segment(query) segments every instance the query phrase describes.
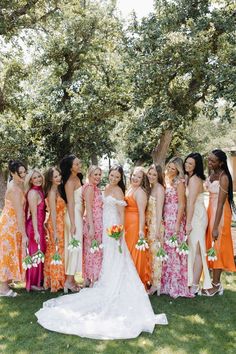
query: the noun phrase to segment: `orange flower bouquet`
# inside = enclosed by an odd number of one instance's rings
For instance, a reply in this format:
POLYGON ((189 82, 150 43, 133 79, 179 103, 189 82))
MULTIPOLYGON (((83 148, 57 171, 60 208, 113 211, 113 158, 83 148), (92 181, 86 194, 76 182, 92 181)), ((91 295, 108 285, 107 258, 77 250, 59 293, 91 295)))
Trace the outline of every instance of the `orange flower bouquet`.
POLYGON ((121 242, 121 240, 120 240, 123 234, 124 226, 120 224, 121 225, 114 225, 108 228, 107 227, 107 232, 108 236, 118 241, 118 244, 119 252, 122 253, 121 242))

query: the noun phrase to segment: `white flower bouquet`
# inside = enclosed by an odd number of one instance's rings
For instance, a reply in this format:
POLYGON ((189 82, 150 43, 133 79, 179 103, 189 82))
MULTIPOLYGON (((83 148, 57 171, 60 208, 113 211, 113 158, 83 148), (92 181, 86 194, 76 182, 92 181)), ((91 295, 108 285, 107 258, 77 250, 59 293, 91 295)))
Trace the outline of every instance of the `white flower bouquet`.
POLYGON ((91 253, 93 254, 100 251, 102 248, 103 250, 103 245, 102 243, 98 244, 100 243, 95 239, 93 239, 91 243, 90 252, 91 253))
POLYGON ((145 238, 143 233, 141 231, 139 234, 139 238, 135 246, 136 249, 140 251, 146 251, 144 250, 149 249, 149 246, 147 240, 145 238))
POLYGON ((74 237, 71 237, 71 240, 69 241, 68 250, 73 251, 71 252, 76 252, 80 250, 81 248, 81 242, 74 237))
POLYGON ((185 236, 185 240, 176 248, 176 252, 180 255, 188 255, 189 253, 189 247, 186 241, 187 241, 187 236, 185 236))
POLYGON ((206 255, 208 259, 208 261, 213 261, 213 263, 216 259, 217 261, 217 253, 214 247, 214 241, 212 242, 212 246, 209 250, 208 248, 206 255))
POLYGON ((52 259, 51 264, 54 265, 61 265, 62 263, 62 258, 59 253, 58 251, 58 247, 56 244, 56 251, 52 257, 52 259))
POLYGON ((33 267, 37 267, 40 263, 44 263, 45 257, 44 253, 42 252, 40 248, 40 244, 38 244, 38 251, 34 254, 32 256, 33 267))
POLYGON ((170 247, 173 248, 178 247, 178 242, 177 235, 175 234, 173 234, 169 239, 164 242, 170 247))
POLYGON ((32 257, 29 254, 28 247, 26 251, 26 256, 23 260, 22 262, 22 266, 24 270, 31 269, 33 265, 32 257))
POLYGON ((168 255, 164 249, 161 245, 159 241, 158 243, 158 246, 159 248, 156 254, 156 258, 161 261, 167 261, 168 259, 168 255))

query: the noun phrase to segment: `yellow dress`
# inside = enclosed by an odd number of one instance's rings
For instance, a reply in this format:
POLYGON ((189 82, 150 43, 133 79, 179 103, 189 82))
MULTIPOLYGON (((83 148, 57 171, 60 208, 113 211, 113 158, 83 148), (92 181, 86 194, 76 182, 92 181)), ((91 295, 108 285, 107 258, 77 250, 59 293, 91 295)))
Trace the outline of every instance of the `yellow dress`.
POLYGON ((155 197, 151 196, 150 197, 148 203, 147 211, 146 216, 147 227, 148 227, 147 237, 150 249, 151 255, 151 282, 153 287, 157 288, 157 294, 160 295, 161 278, 162 270, 162 261, 157 259, 156 254, 158 250, 158 245, 159 241, 163 245, 163 227, 161 227, 161 240, 157 240, 156 236, 157 234, 157 215, 156 210, 157 206, 157 201, 155 197))

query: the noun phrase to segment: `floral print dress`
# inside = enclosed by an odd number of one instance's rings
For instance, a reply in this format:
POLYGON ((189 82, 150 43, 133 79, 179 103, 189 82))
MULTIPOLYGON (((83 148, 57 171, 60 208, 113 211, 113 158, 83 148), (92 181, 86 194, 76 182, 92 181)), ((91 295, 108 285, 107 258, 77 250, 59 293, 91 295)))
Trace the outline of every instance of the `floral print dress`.
MULTIPOLYGON (((188 288, 188 275, 187 271, 188 267, 188 260, 186 255, 179 255, 176 251, 176 247, 172 248, 165 243, 169 238, 175 234, 175 226, 177 218, 178 210, 178 200, 177 185, 183 182, 177 178, 172 185, 166 185, 164 208, 163 216, 164 218, 164 226, 165 230, 164 235, 164 248, 168 255, 168 260, 163 262, 162 268, 161 285, 161 294, 165 294, 169 295, 174 298, 180 297, 192 297, 192 296, 188 288)), ((185 232, 186 220, 184 215, 181 221, 179 234, 177 236, 179 245, 184 241, 185 236, 185 232)))

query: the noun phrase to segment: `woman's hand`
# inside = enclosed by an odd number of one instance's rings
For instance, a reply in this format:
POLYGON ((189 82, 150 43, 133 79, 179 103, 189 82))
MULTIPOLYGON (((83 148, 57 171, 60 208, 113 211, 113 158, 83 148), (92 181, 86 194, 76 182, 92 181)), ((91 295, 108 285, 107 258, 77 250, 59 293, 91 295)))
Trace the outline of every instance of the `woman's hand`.
POLYGON ((71 236, 74 236, 76 233, 76 228, 74 224, 71 224, 70 230, 71 236))
POLYGON ((90 225, 89 228, 89 230, 88 235, 91 241, 94 239, 95 234, 94 225, 90 225))
POLYGON ((145 235, 143 231, 139 231, 139 238, 145 238, 145 235))
POLYGON ((40 241, 40 237, 39 232, 36 232, 34 236, 35 241, 38 245, 40 241))
POLYGON ((192 227, 191 224, 187 224, 186 227, 186 234, 189 235, 190 235, 191 231, 192 231, 192 227))
POLYGON ((57 237, 57 233, 56 230, 53 234, 55 243, 57 243, 58 239, 57 237))
POLYGON ((219 233, 218 229, 213 229, 212 232, 212 237, 215 242, 218 238, 219 234, 219 233))
POLYGON ((175 233, 178 235, 180 231, 180 225, 177 223, 176 222, 174 229, 175 233))
POLYGON ((28 246, 28 238, 26 234, 22 235, 22 245, 23 249, 26 249, 28 246))

